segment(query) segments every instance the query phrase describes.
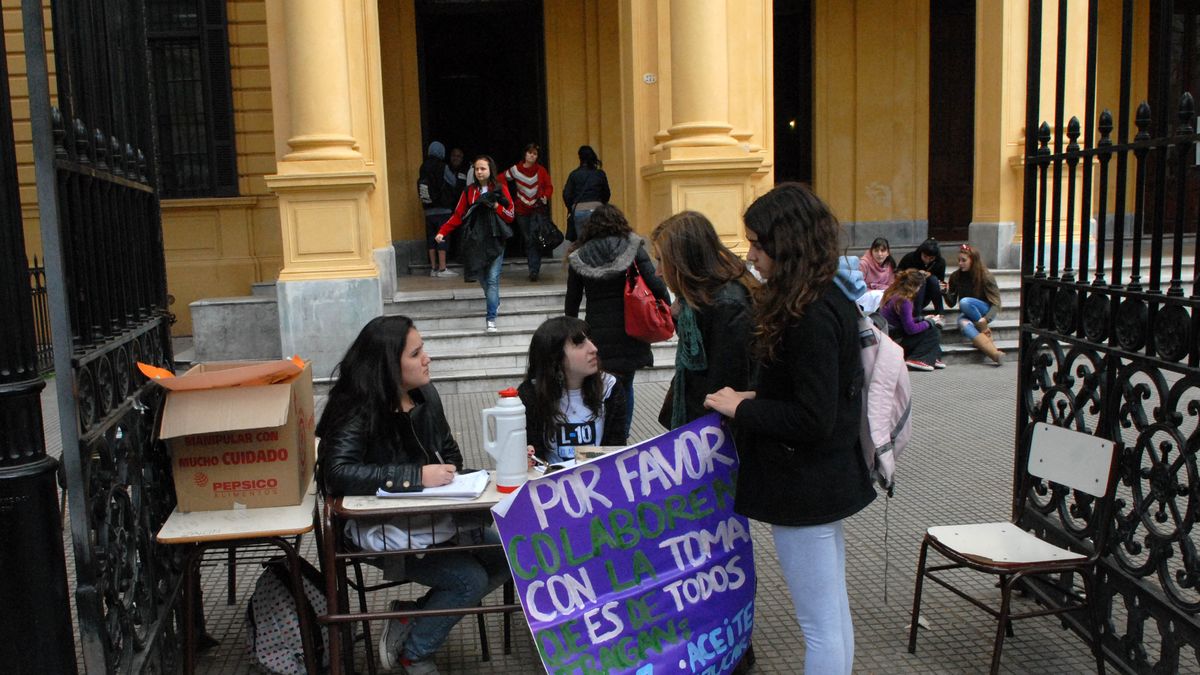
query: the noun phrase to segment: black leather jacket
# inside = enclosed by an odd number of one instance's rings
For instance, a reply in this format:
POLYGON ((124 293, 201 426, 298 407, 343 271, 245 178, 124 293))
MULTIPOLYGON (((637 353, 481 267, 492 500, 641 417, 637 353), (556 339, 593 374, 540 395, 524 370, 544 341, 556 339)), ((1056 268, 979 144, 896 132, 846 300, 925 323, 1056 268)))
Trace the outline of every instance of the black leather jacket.
POLYGON ((370 438, 365 428, 365 415, 354 415, 341 425, 321 438, 318 472, 324 491, 331 495, 374 495, 380 487, 395 492, 422 490, 421 472, 424 465, 440 463, 437 452, 445 462, 462 469, 462 453, 448 425, 438 393, 431 384, 409 392, 416 405, 407 415, 396 413, 390 419, 393 423, 370 438), (418 447, 406 447, 400 424, 412 423, 418 447))

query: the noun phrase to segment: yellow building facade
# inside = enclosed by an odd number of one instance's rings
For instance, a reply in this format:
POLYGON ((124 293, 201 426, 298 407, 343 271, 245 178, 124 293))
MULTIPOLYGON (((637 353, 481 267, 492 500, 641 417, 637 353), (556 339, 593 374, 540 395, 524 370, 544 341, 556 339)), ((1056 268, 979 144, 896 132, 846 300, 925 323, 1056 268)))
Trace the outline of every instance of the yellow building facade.
MULTIPOLYGON (((810 71, 805 73, 812 120, 799 132, 807 135, 812 184, 847 227, 851 245, 862 245, 878 234, 910 246, 935 230, 930 224, 931 167, 947 143, 938 130, 947 116, 965 117, 949 151, 970 150, 964 227, 1002 266, 1016 263, 1009 250, 1020 220, 1024 133, 1027 3, 1013 0, 971 3, 973 64, 969 62, 971 111, 966 116, 939 105, 938 18, 929 0, 544 0, 532 3, 540 17, 541 64, 531 70, 544 94, 544 134, 541 140, 550 150, 542 159, 559 187, 577 163, 574 148, 590 144, 602 158, 617 203, 643 235, 671 213, 692 208, 708 215, 727 244, 744 251, 740 217, 746 206, 778 180, 775 136, 778 131, 775 64, 780 46, 805 45, 810 71), (809 21, 807 34, 773 35, 774 21, 784 5, 801 7, 809 21)), ((202 298, 249 295, 252 285, 277 282, 284 353, 327 329, 313 308, 354 307, 353 321, 378 314, 395 287, 396 275, 425 260, 423 214, 414 190, 431 114, 422 60, 422 12, 439 6, 438 0, 228 0, 225 4, 236 150, 237 196, 163 200, 164 245, 177 334, 191 334, 188 303, 202 298)), ((18 1, 3 0, 28 245, 32 256, 39 248, 23 74, 18 1)), ((1148 4, 1138 2, 1134 72, 1145 72, 1148 4)), ((1119 3, 1103 3, 1100 32, 1120 39, 1119 3)), ((1100 82, 1100 107, 1115 108, 1116 92, 1100 82)), ((317 358, 326 362, 349 341, 336 335, 338 347, 317 358)), ((566 208, 556 198, 553 219, 563 224, 566 208)), ((502 92, 485 104, 509 105, 502 92)))

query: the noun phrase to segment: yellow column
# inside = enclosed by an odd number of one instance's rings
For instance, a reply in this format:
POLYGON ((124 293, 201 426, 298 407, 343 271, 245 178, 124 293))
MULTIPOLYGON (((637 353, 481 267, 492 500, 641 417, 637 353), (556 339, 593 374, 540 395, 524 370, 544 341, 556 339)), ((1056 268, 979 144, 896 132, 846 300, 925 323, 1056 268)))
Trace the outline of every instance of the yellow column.
POLYGON ((356 141, 352 134, 348 56, 345 31, 345 16, 342 1, 324 0, 317 2, 289 3, 284 15, 284 32, 290 38, 286 42, 291 111, 292 135, 287 142, 293 151, 284 157, 285 161, 362 158, 354 148, 356 141))
POLYGON ((270 190, 278 195, 284 261, 277 287, 282 352, 313 359, 315 377, 327 377, 363 324, 382 313, 383 290, 391 286, 394 269, 375 249, 376 230, 387 230, 386 195, 374 192, 377 185, 387 185, 382 140, 373 119, 361 112, 377 109, 381 91, 377 50, 363 45, 363 38, 378 41, 376 16, 362 0, 266 1, 276 138, 277 174, 264 177, 270 190))
POLYGON ((669 140, 662 145, 667 148, 682 147, 729 146, 737 143, 730 133, 734 127, 728 122, 729 107, 728 94, 727 23, 724 0, 672 0, 670 4, 671 56, 672 70, 671 105, 673 124, 668 130, 669 140))
MULTIPOLYGON (((1013 268, 1019 265, 1024 173, 1027 48, 1029 15, 1027 4, 1016 0, 1004 0, 993 3, 978 3, 977 11, 976 101, 975 122, 973 212, 969 238, 978 247, 989 266, 1013 268)), ((1063 126, 1075 115, 1082 125, 1086 119, 1086 62, 1087 32, 1081 29, 1068 31, 1063 126)), ((1042 19, 1042 65, 1039 120, 1054 124, 1056 62, 1057 6, 1047 2, 1042 19)), ((1087 8, 1085 3, 1072 3, 1068 8, 1068 21, 1071 26, 1087 27, 1087 8)), ((1066 217, 1066 193, 1068 166, 1063 165, 1062 219, 1066 217)), ((1075 237, 1079 236, 1079 217, 1080 195, 1076 192, 1075 237)), ((1082 162, 1078 166, 1077 185, 1081 185, 1082 162)), ((1065 222, 1060 222, 1064 237, 1066 231, 1065 222)))
POLYGON ((973 214, 969 238, 981 251, 986 263, 994 267, 1009 268, 1019 265, 1019 244, 1023 186, 1022 181, 1024 141, 1024 129, 1028 9, 1026 4, 1009 0, 979 3, 976 9, 976 91, 973 196, 973 214))
MULTIPOLYGON (((657 70, 661 89, 656 107, 636 93, 633 102, 649 112, 657 112, 661 123, 649 151, 649 161, 640 167, 641 176, 648 184, 650 221, 643 226, 644 231, 674 213, 684 210, 699 210, 711 219, 725 243, 740 249, 742 236, 741 214, 757 194, 770 185, 772 87, 771 82, 771 12, 768 0, 670 0, 665 16, 653 17, 668 26, 669 50, 659 49, 656 62, 635 60, 626 74, 635 93, 651 82, 642 69, 657 70), (758 104, 736 106, 736 120, 730 100, 731 82, 739 82, 739 92, 758 104), (746 82, 757 83, 755 92, 741 92, 746 82)), ((640 122, 630 118, 628 128, 635 133, 640 122)), ((635 47, 627 44, 626 53, 634 53, 635 47)))

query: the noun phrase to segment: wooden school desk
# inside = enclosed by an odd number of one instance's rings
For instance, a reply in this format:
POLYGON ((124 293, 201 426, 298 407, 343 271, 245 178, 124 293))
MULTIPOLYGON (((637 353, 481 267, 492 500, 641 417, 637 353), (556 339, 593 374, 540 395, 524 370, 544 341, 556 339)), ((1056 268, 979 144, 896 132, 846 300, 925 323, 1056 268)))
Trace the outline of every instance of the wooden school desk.
MULTIPOLYGON (((323 507, 320 531, 322 564, 326 577, 329 613, 320 621, 332 625, 329 636, 331 673, 340 673, 345 665, 342 650, 353 651, 353 643, 343 644, 343 627, 354 622, 409 617, 504 613, 505 653, 509 652, 511 635, 510 614, 522 608, 513 599, 511 582, 505 584, 503 604, 431 610, 353 612, 350 608, 346 569, 349 562, 419 554, 434 555, 442 553, 501 548, 499 544, 484 543, 401 549, 383 552, 371 551, 350 551, 345 545, 344 529, 346 521, 373 522, 442 515, 487 515, 491 508, 505 496, 496 490, 494 472, 490 472, 488 486, 480 496, 471 500, 459 500, 415 497, 393 498, 380 498, 372 496, 351 496, 327 498, 323 507)), ((373 645, 367 645, 368 658, 373 660, 373 645)), ((484 661, 488 658, 485 642, 484 661)))
POLYGON ((286 538, 312 531, 314 526, 316 501, 315 482, 309 488, 301 504, 292 506, 189 512, 173 511, 157 535, 159 543, 175 545, 189 544, 194 545, 187 558, 184 573, 184 638, 185 642, 184 671, 187 675, 194 673, 194 653, 195 649, 193 588, 198 588, 198 568, 204 551, 214 548, 234 548, 265 544, 272 545, 284 551, 292 580, 292 590, 301 624, 306 670, 312 675, 319 673, 307 619, 303 606, 307 601, 304 596, 299 563, 299 552, 286 538))

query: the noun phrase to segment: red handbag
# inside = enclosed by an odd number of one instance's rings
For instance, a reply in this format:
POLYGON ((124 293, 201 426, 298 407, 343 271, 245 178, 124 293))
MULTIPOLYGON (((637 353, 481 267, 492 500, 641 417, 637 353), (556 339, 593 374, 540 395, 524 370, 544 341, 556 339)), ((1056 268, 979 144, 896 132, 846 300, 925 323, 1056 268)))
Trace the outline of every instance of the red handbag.
POLYGON ((624 313, 625 331, 629 336, 644 342, 653 343, 670 339, 674 333, 674 323, 667 303, 655 297, 639 273, 635 262, 628 268, 624 299, 624 313))

